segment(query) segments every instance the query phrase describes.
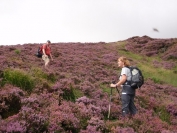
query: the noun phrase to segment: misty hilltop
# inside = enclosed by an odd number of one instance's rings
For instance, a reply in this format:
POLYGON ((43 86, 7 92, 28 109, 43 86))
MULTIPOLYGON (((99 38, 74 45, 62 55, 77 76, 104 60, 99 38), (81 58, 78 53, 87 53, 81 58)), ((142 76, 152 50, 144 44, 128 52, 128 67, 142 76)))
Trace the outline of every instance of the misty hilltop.
POLYGON ((157 39, 146 36, 139 37, 137 36, 121 41, 107 43, 103 42, 93 43, 52 43, 51 47, 54 60, 50 62, 49 70, 44 70, 44 63, 41 58, 35 56, 38 49, 42 44, 29 44, 5 46, 0 46, 0 98, 0 131, 5 132, 24 133, 29 132, 40 133, 53 132, 58 133, 62 132, 71 133, 128 133, 143 132, 156 133, 160 132, 167 133, 177 132, 176 128, 177 124, 177 72, 177 38, 163 39, 157 39), (140 68, 145 78, 145 83, 141 88, 136 90, 135 102, 138 112, 132 119, 127 118, 122 120, 121 116, 121 101, 118 93, 114 89, 112 98, 110 119, 107 120, 110 91, 109 85, 113 80, 117 80, 121 70, 117 65, 117 60, 119 56, 124 56, 131 60, 131 66, 136 66, 140 68))

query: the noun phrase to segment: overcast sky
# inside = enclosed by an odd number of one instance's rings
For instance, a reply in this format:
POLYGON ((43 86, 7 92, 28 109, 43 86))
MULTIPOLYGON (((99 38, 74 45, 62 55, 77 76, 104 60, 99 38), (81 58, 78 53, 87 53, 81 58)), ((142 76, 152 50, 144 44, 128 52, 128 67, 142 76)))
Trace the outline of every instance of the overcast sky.
POLYGON ((52 42, 111 42, 123 40, 127 39, 134 36, 142 36, 146 35, 155 38, 177 38, 177 0, 0 0, 0 45, 12 45, 30 43, 45 43, 48 39, 52 42), (155 27, 159 32, 153 30, 155 27))

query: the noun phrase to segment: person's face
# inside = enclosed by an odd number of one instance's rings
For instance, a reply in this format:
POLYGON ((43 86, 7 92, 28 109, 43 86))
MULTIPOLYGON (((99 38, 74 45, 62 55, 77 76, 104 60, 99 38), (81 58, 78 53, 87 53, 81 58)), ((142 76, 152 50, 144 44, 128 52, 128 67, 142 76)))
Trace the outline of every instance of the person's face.
POLYGON ((120 60, 118 60, 118 67, 122 68, 124 65, 124 63, 120 60))
POLYGON ((48 43, 47 41, 47 45, 50 45, 49 41, 48 43))

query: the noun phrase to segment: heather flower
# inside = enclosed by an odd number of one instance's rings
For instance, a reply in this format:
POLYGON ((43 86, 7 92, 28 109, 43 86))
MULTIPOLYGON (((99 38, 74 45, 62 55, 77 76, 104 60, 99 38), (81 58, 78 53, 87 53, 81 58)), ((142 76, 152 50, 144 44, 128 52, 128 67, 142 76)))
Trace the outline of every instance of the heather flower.
MULTIPOLYGON (((117 67, 117 58, 122 54, 119 50, 126 52, 134 52, 146 56, 147 55, 152 57, 157 55, 164 61, 155 60, 153 63, 154 67, 161 67, 167 69, 174 69, 174 73, 176 73, 175 67, 176 63, 176 39, 154 39, 147 36, 141 37, 133 37, 121 42, 103 43, 104 42, 96 43, 53 43, 52 49, 54 60, 50 62, 50 70, 48 71, 42 68, 43 62, 41 59, 34 56, 38 48, 41 44, 28 44, 12 46, 1 46, 0 53, 0 81, 1 85, 0 92, 0 132, 19 132, 23 133, 30 132, 36 132, 89 133, 116 132, 127 132, 131 133, 138 132, 176 132, 176 127, 177 123, 176 118, 176 109, 177 91, 176 87, 162 83, 155 78, 149 77, 141 89, 136 91, 135 102, 138 112, 134 117, 130 118, 128 117, 124 119, 121 116, 121 102, 116 91, 112 94, 112 98, 109 123, 107 119, 109 102, 109 84, 114 80, 118 81, 118 74, 120 70, 117 67), (35 81, 35 86, 32 87, 32 92, 29 94, 17 87, 6 84, 3 72, 8 68, 15 70, 21 70, 33 77, 35 81), (121 43, 125 45, 119 46, 121 43), (9 111, 15 111, 13 113, 9 111)), ((132 64, 136 63, 133 59, 132 64)))

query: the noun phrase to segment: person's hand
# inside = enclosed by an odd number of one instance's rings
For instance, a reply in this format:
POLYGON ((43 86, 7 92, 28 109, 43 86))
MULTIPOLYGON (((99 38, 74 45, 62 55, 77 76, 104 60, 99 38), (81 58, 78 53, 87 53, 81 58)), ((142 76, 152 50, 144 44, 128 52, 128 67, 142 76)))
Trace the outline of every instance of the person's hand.
POLYGON ((114 83, 110 84, 111 89, 112 88, 115 88, 116 86, 116 84, 112 84, 114 83))

